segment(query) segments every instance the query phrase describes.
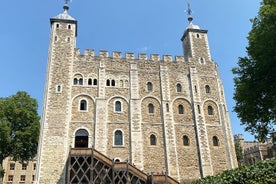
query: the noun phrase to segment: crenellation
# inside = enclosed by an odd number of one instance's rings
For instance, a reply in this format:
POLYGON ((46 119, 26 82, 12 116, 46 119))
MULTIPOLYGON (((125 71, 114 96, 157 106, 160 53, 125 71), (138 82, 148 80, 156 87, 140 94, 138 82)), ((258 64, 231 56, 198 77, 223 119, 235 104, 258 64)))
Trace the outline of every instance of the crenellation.
POLYGON ((135 59, 135 57, 134 53, 128 52, 126 54, 126 59, 131 59, 131 60, 135 59))
POLYGON ((150 57, 151 60, 154 61, 160 61, 160 55, 158 54, 151 54, 150 57))
POLYGON ((112 57, 118 59, 122 58, 122 56, 121 52, 115 51, 112 52, 112 57))
POLYGON ((99 53, 99 57, 106 58, 110 57, 109 56, 109 52, 104 50, 100 50, 99 53))
POLYGON ((185 62, 185 60, 184 56, 175 56, 175 61, 178 62, 185 62))
POLYGON ((74 51, 75 56, 77 56, 81 55, 80 50, 80 48, 75 48, 74 51))
POLYGON ((94 57, 95 55, 95 51, 92 49, 86 49, 84 53, 84 55, 89 56, 90 56, 94 57))
POLYGON ((148 60, 148 58, 147 54, 143 53, 139 53, 138 55, 138 59, 141 60, 148 60))
MULTIPOLYGON (((118 158, 122 161, 128 160, 136 165, 137 169, 147 172, 166 172, 179 181, 186 180, 191 180, 221 172, 226 169, 233 169, 237 164, 231 164, 231 159, 235 160, 234 146, 230 144, 231 126, 224 128, 225 122, 229 122, 228 111, 222 111, 221 102, 225 105, 224 95, 219 95, 223 90, 217 67, 213 62, 209 62, 209 49, 206 30, 188 29, 184 32, 183 46, 186 56, 177 56, 141 53, 137 54, 130 52, 123 53, 118 51, 109 52, 102 50, 96 52, 92 49, 85 49, 83 55, 80 49, 74 47, 77 41, 73 30, 77 25, 75 20, 69 17, 70 26, 60 26, 58 31, 52 30, 50 39, 59 41, 50 42, 49 57, 49 70, 47 74, 42 122, 43 126, 40 137, 39 160, 36 184, 57 183, 66 183, 65 176, 72 171, 66 165, 70 147, 90 149, 93 147, 110 158, 118 158), (56 85, 62 85, 62 91, 57 94, 56 85), (70 44, 58 40, 69 37, 70 44), (218 144, 214 144, 214 136, 218 139, 218 144), (196 33, 201 33, 198 37, 196 33)), ((64 23, 64 19, 51 19, 55 23, 64 23)), ((86 175, 88 180, 84 183, 89 183, 90 176, 86 175)), ((79 170, 83 169, 79 165, 79 170)))
POLYGON ((163 61, 166 62, 172 62, 173 60, 171 55, 163 55, 163 61))

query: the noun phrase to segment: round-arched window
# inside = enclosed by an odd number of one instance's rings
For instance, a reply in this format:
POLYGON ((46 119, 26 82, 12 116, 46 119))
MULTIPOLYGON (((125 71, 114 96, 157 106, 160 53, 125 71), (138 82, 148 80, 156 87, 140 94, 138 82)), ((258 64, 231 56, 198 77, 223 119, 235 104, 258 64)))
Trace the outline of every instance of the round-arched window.
POLYGON ((82 129, 80 129, 76 132, 75 137, 75 148, 87 148, 88 146, 88 138, 89 134, 86 130, 82 129))

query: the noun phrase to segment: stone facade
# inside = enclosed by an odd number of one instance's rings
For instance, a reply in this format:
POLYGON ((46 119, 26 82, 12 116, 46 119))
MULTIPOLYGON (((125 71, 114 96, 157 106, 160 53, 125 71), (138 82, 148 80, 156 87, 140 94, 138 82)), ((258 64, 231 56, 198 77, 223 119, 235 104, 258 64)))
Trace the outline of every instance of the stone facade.
POLYGON ((276 153, 275 144, 273 144, 273 138, 275 139, 276 137, 276 133, 272 133, 271 136, 272 138, 268 139, 267 140, 265 143, 261 143, 256 141, 245 141, 242 134, 238 134, 234 136, 234 142, 239 144, 241 146, 243 154, 243 159, 241 164, 249 165, 267 159, 271 158, 276 157, 276 153))
POLYGON ((35 175, 37 164, 36 158, 33 159, 25 163, 21 163, 17 161, 14 161, 11 157, 7 157, 3 162, 3 167, 5 171, 4 177, 3 180, 3 184, 25 184, 23 183, 29 184, 33 183, 35 179, 35 175))
POLYGON ((128 161, 143 171, 159 173, 166 172, 171 176, 179 181, 196 179, 210 175, 216 174, 224 170, 235 168, 237 165, 230 123, 224 95, 223 88, 216 63, 211 59, 206 30, 202 30, 190 23, 182 37, 184 56, 173 57, 169 55, 162 56, 141 54, 136 58, 133 53, 126 53, 124 57, 121 52, 113 52, 101 51, 96 56, 93 50, 86 50, 83 55, 76 47, 77 21, 67 14, 68 7, 65 5, 65 11, 56 17, 51 19, 51 33, 47 74, 38 160, 39 165, 36 180, 39 184, 58 183, 65 183, 66 163, 68 156, 69 148, 79 146, 78 139, 87 140, 87 147, 93 147, 110 158, 122 161, 128 161), (86 133, 81 135, 80 130, 86 133))

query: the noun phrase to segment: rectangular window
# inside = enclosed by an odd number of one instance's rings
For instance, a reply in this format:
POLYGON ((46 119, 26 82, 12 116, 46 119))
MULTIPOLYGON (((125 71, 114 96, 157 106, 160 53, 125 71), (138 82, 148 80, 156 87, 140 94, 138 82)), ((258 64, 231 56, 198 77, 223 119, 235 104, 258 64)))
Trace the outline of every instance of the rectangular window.
POLYGON ((27 168, 27 164, 22 164, 22 170, 26 170, 27 168))
POLYGON ((8 177, 8 181, 11 182, 13 181, 13 175, 9 175, 8 177))
POLYGON ((21 175, 20 178, 20 182, 25 182, 26 178, 26 176, 25 175, 21 175))
POLYGON ((15 170, 15 164, 14 163, 10 163, 10 170, 15 170))
POLYGON ((36 170, 36 163, 34 163, 33 166, 33 170, 36 170))

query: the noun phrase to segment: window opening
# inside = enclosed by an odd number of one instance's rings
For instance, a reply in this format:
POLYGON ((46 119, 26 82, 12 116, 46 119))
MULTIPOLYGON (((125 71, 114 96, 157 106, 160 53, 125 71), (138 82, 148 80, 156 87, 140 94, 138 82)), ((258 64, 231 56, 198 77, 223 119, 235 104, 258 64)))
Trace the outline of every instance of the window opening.
POLYGON ((179 105, 178 108, 178 113, 180 114, 184 114, 184 109, 183 105, 179 105))
POLYGON ((83 85, 83 79, 81 77, 79 80, 79 85, 83 85))
POLYGON ((120 101, 116 101, 115 104, 115 111, 117 112, 121 112, 121 102, 120 101))
POLYGON ((153 104, 150 103, 148 106, 148 112, 150 113, 154 113, 154 108, 153 104))
POLYGON ((182 91, 182 87, 181 84, 177 84, 177 92, 181 92, 182 91))
POLYGON ((151 82, 148 82, 147 85, 147 89, 149 92, 153 90, 153 87, 151 82))
POLYGON ((61 86, 59 84, 57 87, 57 92, 61 92, 61 86))
POLYGON ((10 170, 15 170, 15 165, 16 164, 12 163, 10 165, 10 170))
POLYGON ((123 145, 123 136, 122 131, 118 130, 116 130, 114 136, 115 136, 114 139, 114 145, 118 146, 123 145))
POLYGON ((197 86, 194 86, 195 92, 196 94, 197 92, 197 86))
POLYGON ((212 106, 208 106, 208 115, 213 115, 214 114, 213 109, 213 107, 212 106))
POLYGON ((90 77, 88 80, 88 85, 92 85, 92 79, 90 77))
POLYGON ((183 145, 185 146, 189 146, 189 140, 188 136, 184 135, 183 138, 183 145))
POLYGON ((76 132, 75 139, 75 148, 87 148, 88 146, 88 136, 89 136, 88 132, 84 129, 80 129, 76 132))
POLYGON ((213 138, 213 146, 219 146, 219 141, 217 137, 215 135, 213 138))
POLYGON ((71 25, 68 25, 68 29, 71 29, 71 25))
POLYGON ((115 80, 112 80, 111 82, 111 86, 115 86, 115 80))
POLYGON ((199 115, 201 113, 200 108, 200 107, 201 106, 197 105, 199 115))
POLYGON ((78 83, 78 79, 76 78, 75 77, 73 81, 74 85, 77 85, 78 83))
POLYGON ((207 94, 210 93, 210 89, 209 85, 206 85, 205 88, 205 90, 207 94))
POLYGON ((25 175, 21 175, 20 177, 20 181, 23 182, 25 182, 26 178, 26 176, 25 175))
POLYGON ((87 109, 87 104, 86 100, 81 100, 80 105, 80 110, 82 111, 86 111, 87 109))
POLYGON ((169 105, 170 104, 166 103, 166 111, 169 112, 169 105))
POLYGON ((110 86, 110 80, 108 78, 106 81, 106 86, 110 86))
POLYGON ((27 164, 22 164, 22 170, 26 170, 27 168, 27 164))
POLYGON ((97 79, 94 79, 93 81, 93 85, 95 85, 96 87, 97 83, 97 79))
POLYGON ((156 145, 156 136, 152 134, 150 137, 150 145, 156 145))
POLYGON ((9 175, 8 177, 8 181, 11 182, 13 181, 13 175, 9 175))

